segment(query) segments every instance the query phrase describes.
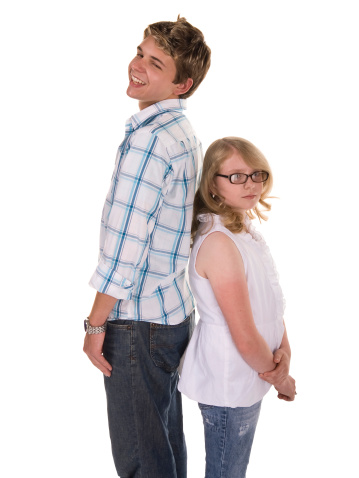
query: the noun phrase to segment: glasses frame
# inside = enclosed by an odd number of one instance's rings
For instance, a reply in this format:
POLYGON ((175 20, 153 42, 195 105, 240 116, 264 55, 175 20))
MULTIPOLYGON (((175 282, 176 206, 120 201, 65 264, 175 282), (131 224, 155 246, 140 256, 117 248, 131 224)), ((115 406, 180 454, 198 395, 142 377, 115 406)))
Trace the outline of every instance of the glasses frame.
POLYGON ((261 171, 255 171, 249 175, 244 173, 234 173, 230 175, 216 174, 216 176, 224 177, 225 178, 229 179, 230 183, 235 185, 244 184, 248 181, 248 178, 251 178, 252 182, 255 183, 263 183, 268 180, 269 176, 269 174, 267 171, 263 171, 259 170, 261 171), (246 178, 245 181, 240 183, 232 181, 232 177, 239 174, 240 174, 247 177, 246 178), (259 181, 254 181, 252 176, 258 173, 264 173, 268 176, 263 180, 259 181))

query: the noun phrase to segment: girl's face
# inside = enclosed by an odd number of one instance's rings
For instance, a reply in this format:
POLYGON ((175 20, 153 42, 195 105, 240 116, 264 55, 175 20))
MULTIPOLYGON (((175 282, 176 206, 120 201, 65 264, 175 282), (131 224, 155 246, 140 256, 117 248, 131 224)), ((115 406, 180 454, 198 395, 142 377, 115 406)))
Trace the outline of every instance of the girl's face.
MULTIPOLYGON (((235 210, 241 213, 253 208, 256 206, 261 196, 263 189, 263 183, 254 183, 250 177, 244 184, 232 184, 228 178, 217 176, 214 179, 215 189, 213 193, 224 198, 224 203, 230 206, 235 210)), ((221 164, 218 174, 220 174, 228 176, 232 174, 239 173, 251 174, 257 170, 250 167, 245 163, 239 152, 233 150, 233 154, 221 164)))

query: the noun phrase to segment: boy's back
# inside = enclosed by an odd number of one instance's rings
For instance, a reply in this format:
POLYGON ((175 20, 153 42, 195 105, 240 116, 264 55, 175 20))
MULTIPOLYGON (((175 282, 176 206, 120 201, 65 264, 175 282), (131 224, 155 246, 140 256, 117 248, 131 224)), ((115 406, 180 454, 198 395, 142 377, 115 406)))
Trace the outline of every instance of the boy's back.
POLYGON ((194 302, 185 278, 185 270, 189 254, 192 204, 196 187, 197 174, 202 158, 201 146, 182 111, 185 106, 185 99, 195 91, 207 73, 210 63, 210 50, 205 43, 202 33, 180 17, 176 22, 161 22, 151 25, 145 30, 144 38, 128 68, 129 83, 127 95, 138 100, 140 111, 127 122, 125 138, 119 149, 111 184, 102 215, 99 263, 90 283, 97 291, 93 307, 86 323, 84 350, 94 365, 104 373, 112 451, 118 475, 129 478, 186 478, 186 448, 183 432, 181 396, 177 389, 179 363, 189 340, 194 324, 194 302))
POLYGON ((132 116, 126 126, 127 136, 119 148, 111 185, 102 214, 100 249, 101 260, 91 280, 91 285, 100 292, 122 299, 117 302, 109 317, 133 320, 141 320, 171 325, 181 322, 194 310, 193 299, 185 278, 189 250, 193 200, 196 187, 196 180, 202 157, 201 145, 182 110, 185 106, 186 100, 172 99, 157 103, 132 116))

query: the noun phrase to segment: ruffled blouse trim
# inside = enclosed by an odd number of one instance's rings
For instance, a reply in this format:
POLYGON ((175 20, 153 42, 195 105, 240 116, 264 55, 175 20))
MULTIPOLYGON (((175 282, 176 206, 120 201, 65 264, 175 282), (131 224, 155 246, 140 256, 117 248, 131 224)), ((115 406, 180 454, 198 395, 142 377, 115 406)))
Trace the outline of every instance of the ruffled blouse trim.
MULTIPOLYGON (((262 235, 256 230, 248 216, 245 216, 244 224, 245 224, 247 231, 243 231, 239 233, 233 234, 234 238, 239 237, 252 244, 262 256, 263 262, 269 282, 273 291, 276 302, 277 320, 283 320, 285 307, 285 301, 281 287, 279 283, 279 276, 273 259, 268 246, 265 241, 262 235)), ((220 226, 225 228, 219 215, 209 214, 202 214, 197 216, 197 219, 202 223, 207 223, 213 220, 213 227, 220 226)))

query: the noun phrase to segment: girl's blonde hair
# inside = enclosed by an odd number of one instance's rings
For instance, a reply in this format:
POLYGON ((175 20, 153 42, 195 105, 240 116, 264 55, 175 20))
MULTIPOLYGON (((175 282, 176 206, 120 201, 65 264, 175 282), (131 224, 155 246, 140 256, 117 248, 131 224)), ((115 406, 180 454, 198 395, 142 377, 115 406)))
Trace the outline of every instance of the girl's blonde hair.
POLYGON ((195 195, 194 202, 192 226, 191 232, 192 244, 200 223, 197 217, 201 214, 211 213, 220 215, 224 224, 232 233, 238 233, 242 231, 244 226, 244 219, 240 213, 224 203, 222 197, 212 195, 215 190, 214 178, 219 171, 223 162, 236 152, 240 154, 246 164, 250 167, 256 170, 262 170, 269 173, 269 177, 263 184, 263 190, 259 202, 262 208, 256 207, 247 211, 248 216, 253 220, 256 216, 260 219, 267 220, 267 216, 262 212, 271 210, 271 205, 265 201, 269 196, 273 183, 273 176, 268 162, 260 150, 247 140, 236 137, 227 137, 217 140, 212 143, 207 150, 204 159, 201 179, 199 188, 195 195))

